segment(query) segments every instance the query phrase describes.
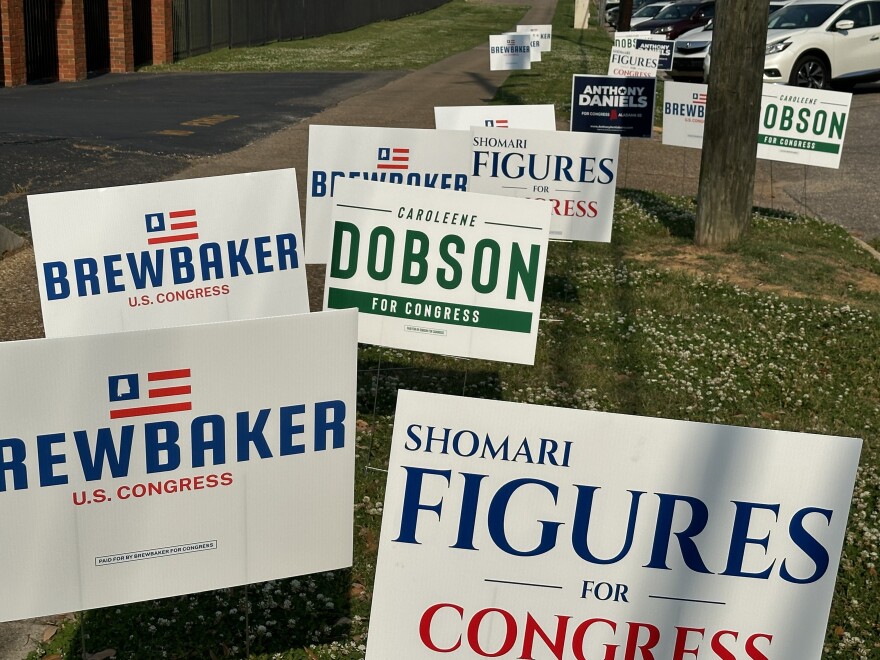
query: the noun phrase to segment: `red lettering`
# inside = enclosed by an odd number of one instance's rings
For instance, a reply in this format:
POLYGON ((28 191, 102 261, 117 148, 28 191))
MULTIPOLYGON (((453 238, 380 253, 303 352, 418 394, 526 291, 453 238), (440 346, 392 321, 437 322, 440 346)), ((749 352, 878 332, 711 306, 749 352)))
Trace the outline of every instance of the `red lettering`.
POLYGON ((736 660, 736 656, 730 651, 724 647, 721 641, 721 637, 725 635, 731 635, 735 641, 738 639, 738 632, 727 630, 720 630, 712 637, 711 644, 711 650, 717 655, 719 660, 736 660))
POLYGON ((468 642, 472 650, 484 657, 499 657, 509 652, 513 647, 516 641, 517 635, 517 626, 515 618, 507 611, 496 608, 486 608, 477 612, 468 624, 467 635, 468 642), (491 613, 497 613, 501 614, 505 621, 506 627, 506 633, 504 641, 498 651, 491 653, 484 650, 481 646, 479 638, 479 629, 483 619, 491 613))
MULTIPOLYGON (((578 625, 574 633, 572 641, 572 649, 575 656, 576 660, 587 660, 584 653, 584 639, 588 628, 593 624, 598 622, 607 623, 615 634, 618 627, 616 623, 606 619, 595 618, 587 620, 578 625)), ((614 660, 619 645, 605 644, 606 652, 603 660, 614 660)))
POLYGON ((181 478, 179 482, 180 484, 180 490, 181 492, 185 490, 191 490, 191 478, 181 478))
POLYGON ((233 484, 233 476, 230 472, 225 472, 221 474, 221 485, 226 486, 233 484))
POLYGON ((657 627, 649 623, 627 622, 629 627, 625 651, 624 660, 636 660, 636 650, 641 651, 641 656, 642 660, 655 660, 653 653, 650 651, 660 642, 660 633, 657 627), (640 645, 638 641, 641 627, 647 629, 649 634, 647 641, 640 645))
POLYGON ((534 660, 532 656, 532 649, 536 632, 558 660, 562 660, 564 652, 568 621, 572 618, 568 616, 556 615, 557 624, 555 641, 551 642, 548 635, 544 631, 530 613, 527 613, 524 635, 524 639, 521 660, 534 660))
POLYGON ((193 490, 199 490, 204 489, 204 476, 198 475, 193 478, 193 490))
POLYGON ((427 648, 433 651, 441 653, 448 653, 457 650, 461 645, 462 640, 460 635, 454 646, 444 649, 439 647, 433 642, 430 632, 431 623, 435 614, 441 609, 446 608, 450 608, 456 611, 460 615, 463 621, 464 611, 462 607, 451 603, 440 603, 430 607, 425 611, 420 619, 419 626, 419 635, 422 642, 427 648))
POLYGON ((697 658, 699 651, 699 646, 689 649, 684 647, 687 642, 687 637, 690 632, 697 632, 702 638, 705 634, 705 628, 692 628, 676 626, 676 640, 672 660, 682 660, 685 654, 691 654, 697 658))
POLYGON ((745 650, 748 656, 752 660, 769 660, 765 654, 755 647, 755 640, 760 638, 768 640, 768 647, 772 641, 772 635, 757 633, 748 638, 745 644, 745 650))

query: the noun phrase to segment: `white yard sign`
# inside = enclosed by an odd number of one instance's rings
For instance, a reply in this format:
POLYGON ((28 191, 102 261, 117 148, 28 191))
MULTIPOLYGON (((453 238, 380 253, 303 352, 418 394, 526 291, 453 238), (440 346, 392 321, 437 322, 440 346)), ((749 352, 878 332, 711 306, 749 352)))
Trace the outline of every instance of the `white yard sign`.
POLYGON ((306 211, 306 263, 328 263, 332 238, 331 211, 338 182, 347 178, 372 180, 427 188, 463 191, 467 190, 467 172, 469 160, 468 134, 461 131, 442 131, 427 129, 331 126, 311 125, 309 129, 309 166, 306 211))
POLYGON ((861 445, 857 439, 731 427, 401 391, 396 411, 367 650, 368 660, 426 657, 585 660, 673 659, 812 660, 820 659, 861 445))
POLYGON ((489 40, 490 62, 490 70, 521 70, 530 69, 532 58, 530 45, 531 39, 531 34, 503 34, 501 35, 490 35, 489 40))
POLYGON ((637 47, 637 41, 641 39, 649 39, 653 36, 650 31, 629 31, 625 32, 615 32, 613 46, 620 48, 631 48, 633 49, 637 47))
POLYGON ((546 202, 393 186, 389 184, 345 180, 340 182, 334 210, 334 235, 332 256, 327 268, 324 309, 359 308, 359 342, 432 353, 528 364, 534 362, 550 220, 550 205, 546 202))
POLYGON ((609 242, 611 237, 620 136, 615 135, 519 130, 504 131, 490 128, 473 128, 471 132, 472 166, 469 179, 470 191, 525 198, 548 200, 552 203, 553 213, 550 230, 550 238, 605 242, 609 242))
POLYGON ((499 128, 516 128, 535 129, 552 131, 556 129, 555 109, 553 104, 541 104, 539 105, 500 105, 435 107, 435 128, 443 130, 467 130, 475 126, 483 126, 499 128))
POLYGON ((664 87, 662 143, 666 145, 687 147, 701 149, 702 145, 707 104, 707 85, 701 84, 666 81, 664 87))
POLYGON ((838 169, 852 98, 852 93, 764 84, 763 89, 757 158, 838 169))
MULTIPOLYGON (((765 84, 763 88, 758 140, 757 157, 762 159, 838 169, 840 161, 852 96, 848 93, 765 84)), ((664 125, 663 144, 698 148, 702 147, 705 116, 708 103, 707 85, 666 82, 663 118, 664 125)))
POLYGON ((517 25, 517 32, 524 33, 531 33, 534 41, 535 37, 539 42, 538 46, 542 52, 547 52, 551 51, 552 43, 552 25, 548 24, 542 24, 540 25, 517 25))
POLYGON ((613 46, 611 52, 609 60, 608 75, 622 77, 633 77, 656 78, 660 58, 659 54, 653 51, 631 47, 623 47, 613 46))
POLYGON ((28 201, 46 337, 57 337, 106 333, 309 312, 295 171, 289 169, 236 175, 28 196, 28 201))
POLYGON ((4 411, 0 418, 0 560, 3 570, 0 621, 89 609, 257 582, 349 566, 352 559, 356 344, 356 313, 347 311, 94 336, 0 343, 0 397, 4 411))

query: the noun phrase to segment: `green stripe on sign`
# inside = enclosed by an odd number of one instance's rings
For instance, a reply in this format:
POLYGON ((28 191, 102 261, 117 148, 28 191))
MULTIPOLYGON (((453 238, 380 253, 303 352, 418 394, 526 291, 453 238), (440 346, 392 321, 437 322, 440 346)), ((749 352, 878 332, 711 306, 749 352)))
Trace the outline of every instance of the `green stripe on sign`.
POLYGON ((763 134, 759 134, 759 144, 764 144, 786 148, 792 148, 810 151, 837 154, 840 150, 841 144, 822 142, 806 139, 782 137, 763 134))
POLYGON ((532 314, 528 312, 504 310, 495 308, 457 304, 367 292, 341 289, 330 287, 327 308, 335 309, 356 308, 363 313, 445 324, 527 333, 531 332, 532 314))

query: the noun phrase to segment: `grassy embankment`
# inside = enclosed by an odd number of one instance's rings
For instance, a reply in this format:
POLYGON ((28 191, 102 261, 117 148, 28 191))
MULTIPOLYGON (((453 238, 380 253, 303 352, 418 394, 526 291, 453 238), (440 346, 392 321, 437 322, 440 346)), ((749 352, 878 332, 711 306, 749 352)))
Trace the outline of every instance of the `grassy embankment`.
MULTIPOLYGON (((877 570, 880 548, 880 355, 880 264, 856 246, 843 230, 816 220, 757 209, 749 238, 727 249, 699 250, 692 246, 695 206, 692 199, 619 189, 612 243, 551 245, 541 314, 559 322, 542 324, 535 367, 452 359, 375 347, 363 347, 360 356, 354 567, 348 570, 85 613, 85 642, 75 637, 76 627, 67 630, 66 657, 115 647, 121 658, 206 658, 239 657, 291 659, 363 658, 384 494, 384 474, 365 468, 386 466, 397 389, 404 388, 631 414, 865 438, 865 444, 827 633, 825 657, 880 658, 880 605, 877 570)), ((539 69, 512 77, 500 96, 507 100, 556 103, 558 116, 566 116, 571 73, 604 70, 609 49, 608 38, 593 31, 582 34, 571 29, 573 0, 559 0, 552 48, 539 69)), ((512 23, 507 17, 481 35, 512 23)))

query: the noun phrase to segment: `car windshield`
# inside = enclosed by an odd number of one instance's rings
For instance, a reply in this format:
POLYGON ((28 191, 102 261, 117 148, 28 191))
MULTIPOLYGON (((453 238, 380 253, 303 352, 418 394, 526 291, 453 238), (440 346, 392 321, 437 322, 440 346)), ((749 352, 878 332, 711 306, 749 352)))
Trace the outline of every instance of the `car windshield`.
POLYGON ((829 4, 811 4, 799 5, 795 4, 784 7, 773 13, 770 18, 768 24, 769 29, 783 30, 805 28, 813 28, 821 25, 841 6, 829 4))
POLYGON ((658 13, 655 18, 658 20, 667 19, 676 19, 687 18, 691 16, 695 10, 697 6, 696 4, 684 4, 678 3, 676 4, 670 5, 658 13))
POLYGON ((644 6, 633 14, 633 18, 639 17, 640 18, 648 18, 656 16, 662 9, 664 5, 650 4, 644 6))

